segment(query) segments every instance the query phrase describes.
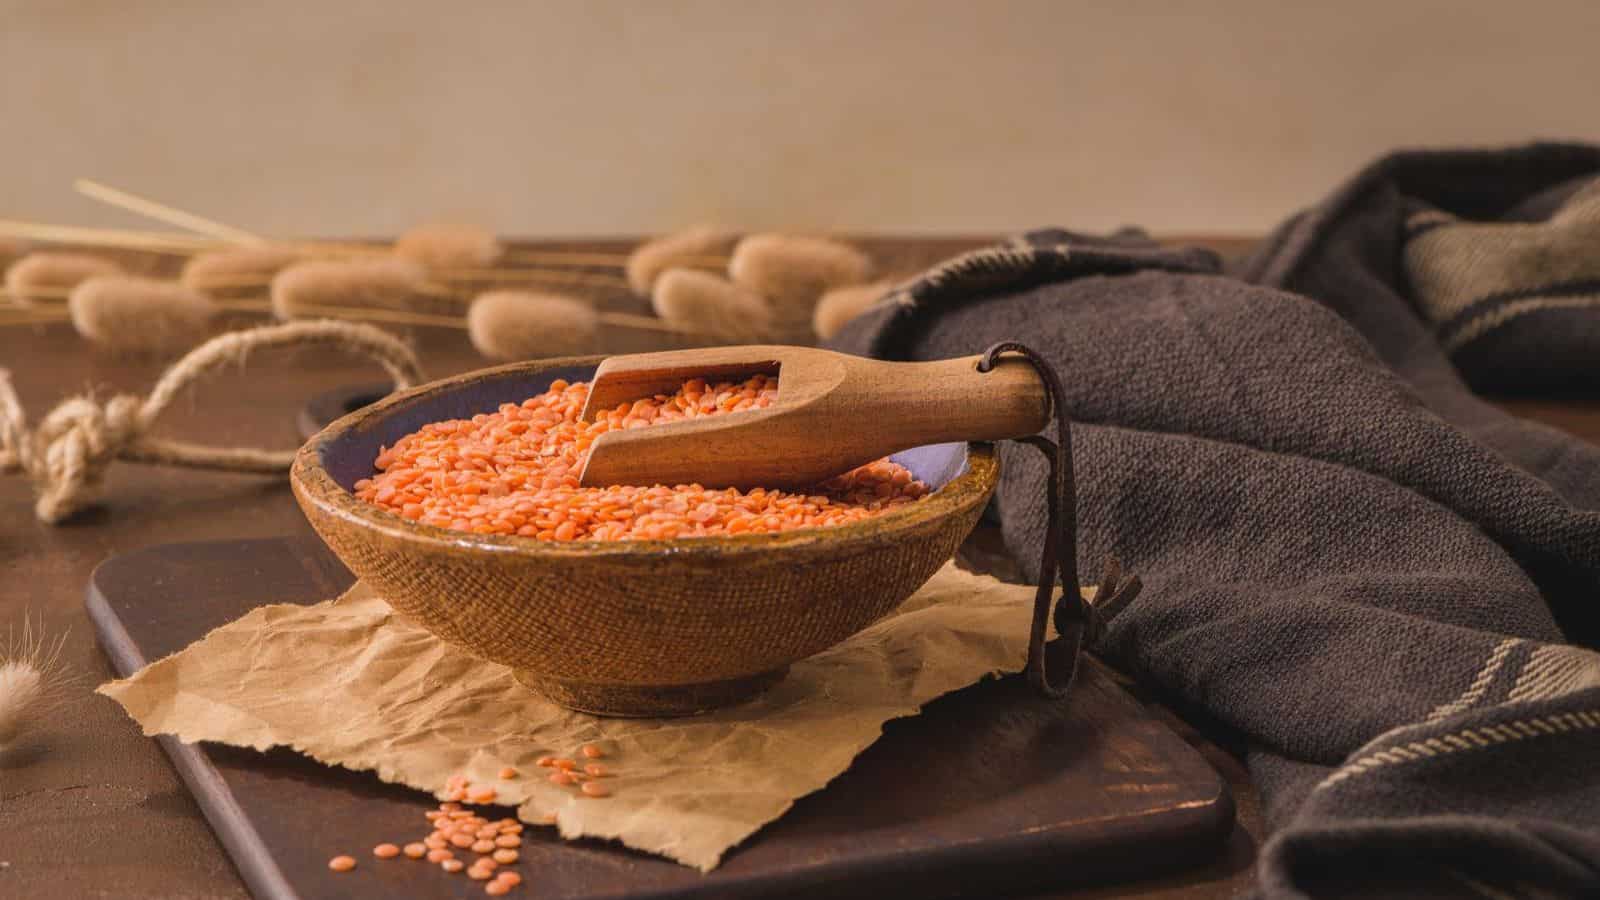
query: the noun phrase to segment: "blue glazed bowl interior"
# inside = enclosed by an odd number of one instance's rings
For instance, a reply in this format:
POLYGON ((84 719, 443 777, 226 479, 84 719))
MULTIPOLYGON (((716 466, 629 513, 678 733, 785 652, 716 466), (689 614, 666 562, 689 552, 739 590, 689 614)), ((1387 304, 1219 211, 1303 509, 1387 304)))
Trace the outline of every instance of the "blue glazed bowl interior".
MULTIPOLYGON (((373 463, 382 447, 390 444, 430 423, 453 419, 466 419, 477 414, 495 412, 503 403, 519 403, 546 390, 554 380, 588 381, 596 371, 592 365, 548 369, 536 373, 513 371, 461 385, 453 389, 436 391, 403 404, 366 428, 347 430, 322 447, 321 461, 330 478, 347 491, 352 491, 356 482, 374 474, 373 463)), ((966 444, 958 442, 923 446, 892 455, 891 459, 909 469, 914 476, 936 491, 967 471, 966 444)))

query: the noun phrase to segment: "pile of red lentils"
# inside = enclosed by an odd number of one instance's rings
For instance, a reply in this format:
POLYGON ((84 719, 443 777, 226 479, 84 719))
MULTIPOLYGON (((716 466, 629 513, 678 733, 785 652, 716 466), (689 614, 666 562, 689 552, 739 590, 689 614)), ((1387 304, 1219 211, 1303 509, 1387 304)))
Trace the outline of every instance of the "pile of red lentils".
MULTIPOLYGON (((493 804, 498 797, 495 787, 474 784, 464 775, 456 774, 446 784, 446 801, 423 814, 433 831, 421 840, 404 844, 381 843, 372 848, 373 857, 386 860, 403 856, 412 860, 426 860, 450 874, 465 873, 468 878, 483 882, 487 895, 504 896, 523 881, 521 874, 508 868, 519 861, 524 825, 508 817, 492 822, 462 804, 493 804), (457 851, 476 854, 476 858, 469 864, 456 856, 457 851)), ((549 756, 540 757, 536 765, 551 769, 547 780, 561 786, 575 786, 586 798, 610 797, 611 790, 600 781, 614 774, 608 766, 596 761, 607 754, 598 744, 584 744, 579 753, 591 762, 581 765, 573 758, 549 756)), ((329 870, 340 873, 352 871, 358 866, 355 857, 339 854, 328 861, 329 870)), ((497 775, 503 781, 519 778, 518 770, 510 766, 502 768, 497 775)), ((555 813, 545 815, 543 824, 556 824, 555 813)))
POLYGON ((929 490, 904 467, 882 459, 820 484, 814 494, 773 490, 708 489, 698 485, 579 488, 578 481, 590 448, 602 433, 677 420, 768 407, 777 397, 778 379, 759 375, 741 382, 709 383, 701 379, 687 380, 678 391, 622 404, 587 423, 580 421, 589 385, 557 380, 542 394, 469 419, 432 423, 381 450, 374 463, 378 473, 355 484, 356 496, 408 519, 440 527, 485 534, 515 534, 547 541, 661 539, 771 532, 848 524, 915 501, 929 490))

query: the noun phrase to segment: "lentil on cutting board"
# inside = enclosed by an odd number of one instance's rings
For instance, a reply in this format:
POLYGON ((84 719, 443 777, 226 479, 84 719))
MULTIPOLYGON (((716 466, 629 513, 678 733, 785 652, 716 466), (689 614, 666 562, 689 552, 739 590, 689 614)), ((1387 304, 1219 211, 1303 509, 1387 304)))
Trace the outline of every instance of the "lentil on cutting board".
POLYGON ((579 420, 588 392, 587 384, 556 380, 546 392, 516 404, 502 404, 496 412, 426 425, 377 453, 374 476, 356 482, 355 495, 405 518, 440 527, 485 534, 514 534, 548 541, 660 539, 773 532, 848 524, 918 500, 928 491, 907 469, 885 458, 824 482, 811 494, 771 490, 707 489, 698 485, 578 487, 579 477, 593 441, 603 433, 706 415, 724 414, 768 407, 777 396, 778 379, 758 375, 739 383, 691 379, 672 395, 658 395, 608 410, 588 424, 579 420))
MULTIPOLYGON (((424 811, 423 818, 434 830, 421 840, 401 844, 386 842, 375 845, 371 853, 379 859, 392 859, 403 855, 412 860, 424 858, 447 874, 465 873, 471 880, 483 882, 486 894, 504 896, 523 881, 522 875, 500 866, 513 866, 521 862, 524 825, 512 817, 492 821, 462 805, 459 798, 486 803, 495 800, 494 789, 474 784, 466 774, 455 774, 447 779, 444 792, 448 799, 438 804, 437 809, 424 811), (450 845, 477 855, 470 865, 449 849, 450 845)), ((610 768, 592 762, 579 771, 577 761, 570 757, 542 756, 537 765, 552 768, 551 780, 563 785, 578 785, 577 798, 596 799, 610 796, 610 788, 591 780, 611 773, 610 768)), ((334 872, 347 872, 357 867, 355 858, 341 854, 330 859, 327 866, 334 872)), ((610 755, 595 744, 585 744, 573 755, 591 759, 610 755)), ((508 765, 498 770, 502 779, 517 771, 508 765)), ((545 824, 557 824, 554 812, 541 817, 545 824)))

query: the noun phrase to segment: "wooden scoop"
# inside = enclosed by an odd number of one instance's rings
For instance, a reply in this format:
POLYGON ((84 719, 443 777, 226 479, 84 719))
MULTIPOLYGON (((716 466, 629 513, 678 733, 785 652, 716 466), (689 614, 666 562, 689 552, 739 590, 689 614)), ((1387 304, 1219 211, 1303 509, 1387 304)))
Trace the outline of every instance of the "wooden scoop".
POLYGON ((707 487, 806 487, 889 454, 914 447, 947 442, 1014 438, 1038 433, 1048 422, 1051 410, 1046 388, 1033 368, 1019 358, 1002 358, 989 373, 977 371, 978 356, 930 362, 884 362, 807 347, 757 345, 614 356, 602 361, 595 374, 582 418, 592 422, 597 412, 645 397, 677 391, 687 379, 740 380, 759 373, 779 376, 777 400, 767 408, 701 417, 603 434, 595 441, 580 479, 583 486, 698 483, 707 487))

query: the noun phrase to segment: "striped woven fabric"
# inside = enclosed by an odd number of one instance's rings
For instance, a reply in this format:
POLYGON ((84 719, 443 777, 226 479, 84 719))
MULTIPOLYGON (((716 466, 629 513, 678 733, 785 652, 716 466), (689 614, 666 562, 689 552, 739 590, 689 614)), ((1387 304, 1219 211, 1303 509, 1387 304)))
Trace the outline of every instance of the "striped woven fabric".
POLYGON ((1596 340, 1600 340, 1600 178, 1582 182, 1548 217, 1538 221, 1485 221, 1460 218, 1435 208, 1414 212, 1407 220, 1403 262, 1416 309, 1431 323, 1440 344, 1475 385, 1484 388, 1529 388, 1593 384, 1600 369, 1596 340))

